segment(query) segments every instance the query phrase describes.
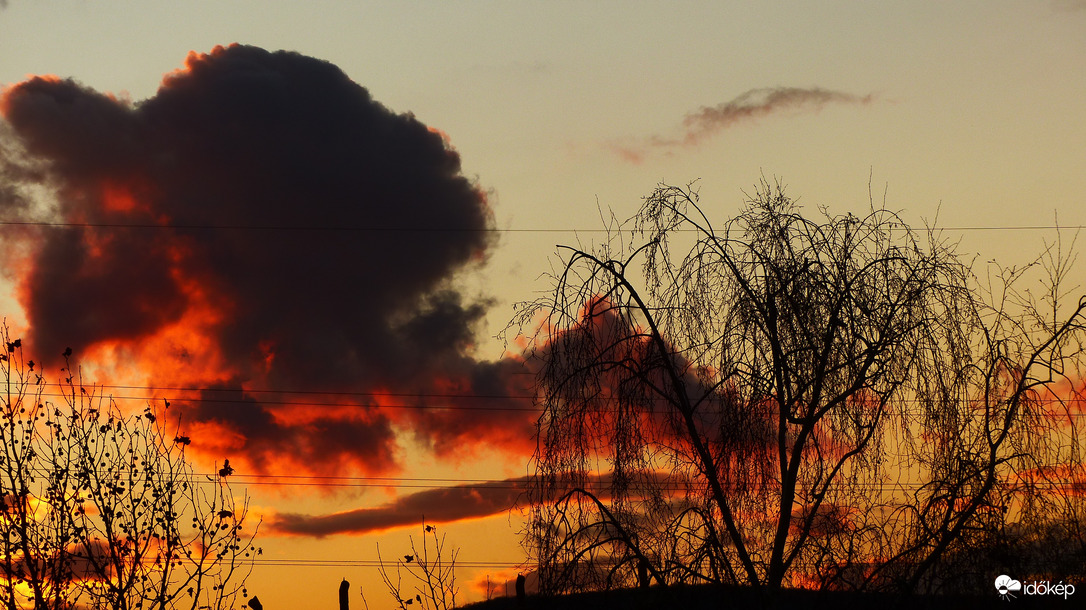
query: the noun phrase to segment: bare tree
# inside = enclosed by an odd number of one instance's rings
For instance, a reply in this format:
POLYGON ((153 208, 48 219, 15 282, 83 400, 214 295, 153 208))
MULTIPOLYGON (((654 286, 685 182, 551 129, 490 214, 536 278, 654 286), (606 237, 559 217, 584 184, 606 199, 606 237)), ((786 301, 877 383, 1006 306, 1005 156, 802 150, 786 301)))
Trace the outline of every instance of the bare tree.
POLYGON ((915 232, 894 212, 872 206, 867 216, 805 216, 779 185, 761 181, 740 214, 718 227, 711 222, 692 187, 659 186, 625 230, 612 221, 606 242, 595 248, 561 247, 563 257, 547 296, 521 306, 513 328, 539 325, 531 355, 538 365, 539 428, 526 545, 538 564, 542 592, 684 582, 740 583, 771 592, 785 585, 937 592, 962 574, 960 557, 1009 544, 1011 531, 1073 526, 1082 540, 1080 493, 1058 493, 1082 482, 1080 404, 1084 301, 1065 303, 1070 257, 1054 243, 1035 264, 1019 270, 994 267, 984 282, 935 230, 915 232), (1033 271, 1046 272, 1040 293, 1020 288, 1033 271), (1060 518, 1039 516, 1059 504, 1060 518))
POLYGON ((387 588, 401 610, 417 607, 426 610, 449 610, 456 607, 456 596, 458 592, 455 582, 455 569, 459 548, 453 547, 447 554, 445 548, 445 535, 438 536, 436 525, 422 523, 421 551, 417 548, 413 537, 410 538, 410 553, 395 559, 395 574, 386 568, 378 546, 379 572, 387 588), (405 573, 408 579, 404 583, 405 573))
POLYGON ((147 406, 141 414, 125 415, 114 402, 81 379, 65 353, 64 381, 50 385, 23 353, 20 339, 11 339, 5 326, 1 335, 5 349, 0 361, 4 384, 0 413, 3 434, 0 446, 0 486, 3 496, 3 517, 0 521, 0 602, 7 608, 106 608, 120 610, 143 608, 231 608, 244 593, 244 585, 258 550, 252 545, 257 527, 244 531, 248 499, 233 496, 226 467, 216 475, 196 475, 184 452, 190 441, 175 428, 169 430, 163 409, 147 406))

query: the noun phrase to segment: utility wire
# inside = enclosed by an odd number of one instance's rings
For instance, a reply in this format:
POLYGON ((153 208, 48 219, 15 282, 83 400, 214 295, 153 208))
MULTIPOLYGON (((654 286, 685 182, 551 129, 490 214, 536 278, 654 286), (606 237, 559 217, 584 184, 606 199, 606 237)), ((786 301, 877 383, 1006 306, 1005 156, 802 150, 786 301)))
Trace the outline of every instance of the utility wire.
MULTIPOLYGON (((614 229, 600 228, 509 228, 487 227, 476 229, 460 229, 444 227, 426 227, 422 226, 400 227, 301 226, 293 225, 229 225, 195 224, 117 223, 25 221, 0 221, 0 226, 56 228, 91 228, 181 230, 281 231, 294 232, 308 231, 321 232, 432 233, 436 232, 447 233, 614 233, 614 229)), ((957 226, 932 227, 936 230, 947 231, 1021 231, 1050 230, 1077 230, 1086 229, 1086 225, 1002 225, 986 226, 969 225, 957 226)), ((672 232, 701 232, 697 229, 676 229, 672 232)))
MULTIPOLYGON (((182 392, 229 392, 249 394, 289 394, 370 397, 413 397, 462 398, 466 395, 446 392, 370 392, 323 390, 254 389, 242 388, 223 388, 180 386, 157 386, 90 384, 93 388, 128 390, 145 390, 159 392, 173 391, 182 392)), ((476 398, 531 398, 532 394, 470 394, 476 398)), ((43 386, 56 386, 62 388, 69 387, 64 383, 46 382, 43 386)))
MULTIPOLYGON (((425 404, 367 404, 328 402, 251 399, 239 398, 235 399, 168 397, 172 404, 175 400, 178 404, 186 403, 237 404, 322 407, 365 407, 401 409, 442 410, 467 411, 491 411, 538 412, 535 408, 529 407, 461 405, 460 406, 425 404)), ((143 401, 153 401, 160 400, 164 397, 142 396, 104 396, 104 398, 111 398, 116 401, 134 400, 143 401)), ((53 393, 44 393, 40 395, 45 398, 61 398, 66 395, 53 393)), ((473 400, 481 397, 471 395, 455 396, 464 400, 473 400)), ((484 397, 488 398, 501 398, 499 397, 484 397)), ((508 396, 512 399, 517 397, 508 396)), ((531 397, 522 397, 526 399, 531 397)))
MULTIPOLYGON (((275 486, 290 487, 305 486, 328 487, 366 487, 447 490, 466 489, 527 490, 529 481, 456 478, 339 476, 323 475, 235 474, 227 477, 231 484, 251 486, 275 486)), ((868 482, 834 481, 826 489, 856 488, 872 490, 913 490, 930 486, 939 489, 932 482, 914 481, 888 482, 868 482)), ((696 485, 666 481, 654 486, 632 485, 628 488, 635 492, 658 490, 664 492, 685 492, 696 485)), ((1012 488, 1027 487, 1050 488, 1072 485, 1076 482, 1066 477, 1062 480, 1039 480, 1026 483, 1008 482, 1012 488)), ((215 479, 218 474, 194 472, 183 475, 152 477, 162 482, 174 478, 185 478, 197 483, 202 479, 215 479)), ((597 484, 585 486, 584 490, 596 494, 610 492, 607 485, 597 484)), ((797 482, 798 490, 822 489, 821 485, 813 486, 797 482)), ((110 470, 94 470, 100 476, 114 474, 110 470)), ((33 472, 45 477, 47 472, 39 469, 33 472)), ((134 481, 144 481, 146 477, 137 475, 134 481)))
MULTIPOLYGON (((459 394, 444 392, 363 392, 304 390, 241 389, 93 384, 89 386, 93 390, 111 389, 128 390, 144 390, 151 394, 146 396, 104 394, 99 397, 120 401, 135 401, 154 402, 166 400, 179 404, 189 403, 240 404, 315 407, 363 407, 428 410, 540 412, 539 407, 417 404, 360 404, 356 402, 343 402, 304 400, 265 399, 255 396, 251 398, 228 398, 172 396, 161 396, 164 392, 237 394, 241 396, 259 394, 292 394, 316 396, 359 398, 385 398, 450 399, 458 401, 497 400, 530 401, 537 397, 531 394, 479 394, 473 393, 459 394)), ((71 393, 59 392, 44 392, 27 396, 50 398, 70 397, 71 393)), ((1086 411, 1078 413, 1072 412, 1050 411, 1049 415, 1056 417, 1086 417, 1086 411)), ((619 401, 620 397, 593 397, 593 402, 608 403, 619 401)), ((918 398, 895 401, 910 404, 925 404, 918 398)), ((66 384, 45 382, 44 387, 55 386, 62 389, 67 388, 66 384)), ((1078 402, 1079 398, 1072 396, 1067 399, 1068 403, 1078 402)), ((1057 401, 1052 399, 1053 404, 1064 404, 1057 401)))
MULTIPOLYGON (((370 567, 380 568, 384 565, 378 560, 338 560, 316 559, 274 559, 261 557, 253 561, 254 566, 281 567, 370 567)), ((457 559, 454 564, 458 568, 515 568, 524 566, 527 561, 476 561, 468 562, 457 559)), ((396 565, 396 560, 383 564, 391 566, 396 565)))

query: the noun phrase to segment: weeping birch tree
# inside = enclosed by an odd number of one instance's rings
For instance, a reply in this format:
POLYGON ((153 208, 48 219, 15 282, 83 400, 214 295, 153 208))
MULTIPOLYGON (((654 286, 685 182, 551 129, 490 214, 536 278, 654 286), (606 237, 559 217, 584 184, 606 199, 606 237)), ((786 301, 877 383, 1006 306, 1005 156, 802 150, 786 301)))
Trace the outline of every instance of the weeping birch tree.
POLYGON ((983 278, 935 229, 914 230, 896 213, 873 205, 865 216, 801 210, 779 184, 761 181, 737 216, 715 224, 693 188, 661 185, 628 223, 612 226, 600 247, 563 247, 546 296, 520 306, 514 327, 536 329, 529 357, 537 367, 538 432, 525 540, 546 594, 615 587, 700 583, 738 583, 771 593, 783 586, 921 592, 988 590, 997 570, 1018 574, 1080 570, 1086 559, 1082 522, 1082 343, 1085 302, 1068 287, 1071 256, 1053 242, 1033 264, 1020 268, 985 267, 983 278), (1038 552, 1057 531, 1065 542, 1054 559, 1038 552))

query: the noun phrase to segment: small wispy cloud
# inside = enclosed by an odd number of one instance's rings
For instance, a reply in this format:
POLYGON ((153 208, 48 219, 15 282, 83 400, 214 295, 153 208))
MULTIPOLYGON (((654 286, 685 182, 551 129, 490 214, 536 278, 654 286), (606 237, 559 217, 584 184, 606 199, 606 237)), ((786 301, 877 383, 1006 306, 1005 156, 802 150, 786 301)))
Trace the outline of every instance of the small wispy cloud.
POLYGON ((1055 10, 1065 12, 1081 11, 1086 10, 1086 0, 1053 0, 1052 5, 1055 10))
POLYGON ((636 145, 611 145, 612 150, 627 162, 639 163, 650 149, 672 148, 693 146, 738 123, 749 121, 786 110, 800 110, 817 111, 828 104, 869 104, 875 97, 871 94, 861 96, 844 92, 818 88, 775 87, 752 89, 729 101, 713 106, 704 106, 694 112, 687 114, 682 123, 682 132, 674 136, 653 135, 636 145))

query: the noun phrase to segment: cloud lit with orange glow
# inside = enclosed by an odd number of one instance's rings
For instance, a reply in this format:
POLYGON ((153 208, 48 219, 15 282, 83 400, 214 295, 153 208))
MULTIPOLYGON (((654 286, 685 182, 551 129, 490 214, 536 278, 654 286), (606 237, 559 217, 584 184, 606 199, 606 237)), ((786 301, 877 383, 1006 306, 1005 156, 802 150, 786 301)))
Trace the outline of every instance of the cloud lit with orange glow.
POLYGON ((27 344, 52 367, 67 346, 99 373, 97 381, 143 385, 183 406, 194 449, 219 459, 225 455, 264 472, 289 468, 311 473, 388 472, 400 466, 397 430, 406 430, 440 455, 457 457, 486 446, 526 456, 533 418, 519 361, 481 362, 473 351, 476 330, 491 303, 485 297, 461 293, 451 279, 480 265, 495 242, 492 213, 484 191, 461 173, 460 158, 443 132, 383 106, 333 64, 294 53, 233 45, 187 56, 184 67, 165 76, 156 96, 134 103, 58 77, 34 77, 4 90, 0 105, 5 121, 0 157, 5 186, 0 195, 0 219, 23 223, 3 233, 4 275, 14 283, 29 326, 27 344), (31 197, 44 188, 56 198, 49 204, 31 197), (395 404, 382 404, 379 395, 396 396, 395 404))

